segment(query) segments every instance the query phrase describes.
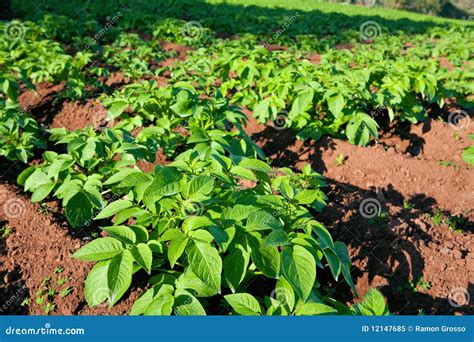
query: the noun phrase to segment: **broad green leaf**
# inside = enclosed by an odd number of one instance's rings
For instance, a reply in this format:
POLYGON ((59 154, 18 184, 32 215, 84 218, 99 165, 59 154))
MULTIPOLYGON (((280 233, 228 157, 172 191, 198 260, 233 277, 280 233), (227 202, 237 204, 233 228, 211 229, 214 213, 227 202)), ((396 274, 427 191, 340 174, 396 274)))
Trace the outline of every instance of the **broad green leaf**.
POLYGON ((318 303, 308 302, 299 307, 297 311, 296 312, 297 315, 332 315, 337 314, 337 310, 327 305, 320 303, 318 303))
POLYGON ((463 160, 467 163, 471 165, 474 165, 474 146, 471 146, 463 150, 462 155, 463 160))
POLYGON ((125 249, 122 253, 115 256, 110 260, 110 262, 107 273, 107 285, 109 289, 109 307, 112 307, 123 295, 131 285, 133 269, 133 258, 131 252, 125 249))
POLYGON ((236 313, 240 315, 261 315, 262 313, 260 305, 255 297, 250 294, 246 293, 238 293, 234 294, 226 295, 224 297, 225 299, 236 313))
POLYGON ((331 250, 327 249, 323 249, 323 253, 329 265, 332 274, 335 280, 337 281, 340 273, 341 272, 341 268, 340 263, 338 258, 331 250))
POLYGON ((364 113, 357 113, 352 116, 348 123, 346 127, 346 135, 350 143, 359 145, 363 146, 367 145, 369 141, 371 136, 378 138, 378 134, 377 130, 378 126, 376 121, 371 117, 364 113))
POLYGON ((270 233, 265 240, 265 246, 270 247, 284 246, 284 245, 288 244, 288 235, 282 230, 275 230, 270 233))
POLYGON ((135 261, 149 274, 151 273, 152 259, 153 258, 151 249, 150 248, 147 244, 143 243, 139 243, 138 245, 133 247, 131 250, 132 255, 135 261))
POLYGON ((130 312, 129 315, 134 316, 143 314, 152 302, 154 298, 155 292, 155 288, 150 288, 143 294, 134 302, 130 312))
POLYGON ((133 230, 126 226, 111 226, 107 227, 101 227, 101 229, 108 233, 110 236, 115 238, 127 244, 131 244, 131 245, 135 244, 136 240, 136 236, 133 230))
POLYGON ((384 315, 386 312, 386 307, 385 300, 383 296, 380 292, 373 288, 371 288, 365 295, 363 301, 361 305, 362 306, 361 310, 362 314, 367 315, 384 315))
POLYGON ((189 266, 193 273, 208 286, 220 292, 222 265, 222 260, 217 250, 208 243, 205 243, 196 241, 185 249, 188 257, 189 266))
POLYGON ((275 288, 275 297, 281 305, 283 305, 287 307, 290 312, 292 311, 295 305, 296 300, 294 291, 291 285, 284 277, 280 277, 277 282, 275 288))
POLYGON ((216 295, 221 289, 216 289, 211 287, 207 285, 192 272, 187 268, 184 273, 181 274, 176 283, 176 289, 184 289, 188 290, 198 297, 210 297, 216 295))
POLYGON ((183 253, 186 247, 189 240, 184 234, 181 234, 170 241, 170 245, 169 245, 167 253, 171 268, 173 268, 176 262, 183 253))
POLYGON ((111 117, 111 118, 115 118, 121 115, 126 108, 128 107, 128 103, 125 101, 115 101, 108 111, 111 117))
POLYGON ((227 284, 232 292, 236 292, 240 283, 244 280, 249 263, 250 257, 248 253, 240 246, 235 247, 237 248, 231 249, 229 254, 225 256, 224 261, 224 278, 227 284))
POLYGON ((52 182, 48 183, 43 184, 36 189, 33 193, 31 199, 32 202, 39 202, 46 198, 51 192, 56 184, 52 182))
POLYGON ((181 177, 181 173, 175 169, 170 167, 158 167, 155 171, 155 177, 152 183, 146 190, 144 196, 144 200, 149 203, 153 203, 160 198, 164 196, 170 196, 178 193, 180 188, 179 181, 181 177))
POLYGON ((241 167, 256 171, 259 171, 267 173, 272 171, 272 167, 266 163, 260 160, 252 158, 244 158, 238 165, 241 167))
POLYGON ((316 264, 313 256, 307 249, 296 244, 293 248, 285 248, 281 254, 281 265, 282 271, 288 281, 292 286, 303 302, 306 301, 312 289, 316 279, 316 264))
POLYGON ((186 195, 187 199, 188 198, 197 193, 199 194, 206 195, 210 195, 208 194, 212 191, 214 184, 214 178, 206 176, 198 176, 193 178, 192 178, 190 182, 189 183, 189 188, 188 192, 186 195))
POLYGON ((171 315, 173 309, 174 301, 174 296, 169 293, 163 293, 154 298, 154 299, 145 310, 144 315, 153 316, 161 315, 166 316, 171 315))
POLYGON ((332 96, 327 99, 328 105, 328 107, 332 114, 337 118, 340 114, 345 105, 345 101, 344 98, 341 94, 337 94, 332 96))
POLYGON ((114 215, 118 212, 122 210, 126 209, 132 206, 131 202, 127 200, 118 200, 111 203, 104 208, 95 218, 96 220, 110 217, 114 215))
POLYGON ((110 261, 108 260, 99 262, 92 268, 87 277, 84 284, 84 295, 88 305, 91 307, 98 305, 108 299, 109 295, 109 290, 107 284, 107 272, 110 261))
POLYGON ((191 293, 187 291, 182 289, 178 289, 175 294, 174 307, 174 311, 175 315, 180 316, 192 316, 207 315, 202 305, 197 298, 194 297, 191 293))
POLYGON ((100 238, 93 240, 81 248, 75 253, 74 252, 73 257, 81 260, 90 261, 98 261, 108 259, 113 257, 119 254, 123 251, 123 247, 121 242, 111 237, 106 237, 104 238, 100 238))
POLYGON ((269 247, 265 246, 264 242, 265 241, 251 238, 249 241, 251 245, 251 252, 252 260, 258 269, 264 273, 267 277, 272 278, 278 278, 280 271, 280 254, 275 247, 269 247))

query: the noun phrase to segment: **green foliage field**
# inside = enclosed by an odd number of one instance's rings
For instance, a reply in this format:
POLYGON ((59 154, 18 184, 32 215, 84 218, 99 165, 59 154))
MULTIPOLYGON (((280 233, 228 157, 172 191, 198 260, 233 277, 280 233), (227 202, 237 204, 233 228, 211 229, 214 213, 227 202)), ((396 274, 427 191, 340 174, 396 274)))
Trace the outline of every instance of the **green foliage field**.
MULTIPOLYGON (((0 103, 0 154, 10 160, 27 164, 35 156, 41 156, 41 162, 26 167, 17 180, 34 202, 57 198, 71 227, 85 229, 97 225, 108 235, 89 242, 73 255, 79 259, 96 263, 85 282, 85 298, 91 307, 106 301, 111 307, 122 298, 136 278, 148 277, 150 289, 131 307, 131 314, 160 315, 236 314, 301 315, 330 314, 388 314, 382 295, 373 289, 360 304, 349 307, 333 299, 333 295, 317 277, 317 270, 327 268, 337 282, 343 279, 356 295, 346 244, 335 240, 315 217, 327 204, 322 177, 306 166, 300 171, 274 168, 244 130, 247 119, 241 110, 246 107, 259 122, 280 129, 291 129, 298 138, 317 140, 326 134, 363 146, 374 143, 383 124, 417 123, 426 119, 428 106, 443 111, 446 98, 455 98, 459 106, 472 107, 474 34, 472 22, 443 19, 390 10, 288 0, 176 1, 107 1, 95 2, 40 0, 37 7, 22 1, 12 1, 12 9, 22 18, 0 23, 0 81, 3 93, 0 103), (66 84, 56 100, 78 101, 97 97, 108 111, 108 128, 90 127, 71 132, 64 128, 47 129, 19 107, 17 95, 41 82, 66 84), (135 165, 140 161, 154 162, 157 151, 161 151, 172 163, 156 166, 153 172, 145 173, 135 165), (115 71, 128 78, 130 83, 115 90, 104 82, 115 71), (185 58, 175 51, 164 48, 163 41, 190 47, 185 58), (254 281, 273 289, 264 294, 250 292, 254 281), (167 86, 158 86, 157 79, 166 77, 167 86), (176 62, 166 66, 159 64, 171 58, 176 62)), ((466 150, 467 159, 471 160, 471 150, 466 150)))

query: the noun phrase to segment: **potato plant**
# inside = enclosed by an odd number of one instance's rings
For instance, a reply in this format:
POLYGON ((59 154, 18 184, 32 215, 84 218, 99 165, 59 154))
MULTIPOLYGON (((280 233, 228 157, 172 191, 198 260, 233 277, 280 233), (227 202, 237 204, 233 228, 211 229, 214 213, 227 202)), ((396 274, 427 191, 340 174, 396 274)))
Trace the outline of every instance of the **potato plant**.
POLYGON ((106 301, 111 307, 121 298, 131 285, 134 274, 147 273, 152 286, 135 303, 131 311, 131 315, 202 315, 213 309, 209 303, 216 300, 225 307, 221 311, 247 315, 270 314, 308 314, 347 313, 350 309, 321 294, 316 276, 317 268, 328 266, 334 278, 343 277, 355 290, 350 274, 351 264, 346 245, 332 239, 329 233, 311 214, 312 210, 319 210, 326 205, 326 198, 320 187, 323 183, 319 174, 313 172, 307 164, 299 175, 288 169, 273 169, 266 163, 257 159, 243 158, 234 166, 229 158, 208 158, 191 149, 167 166, 159 166, 150 174, 139 171, 127 171, 113 176, 105 182, 112 186, 112 190, 125 194, 122 198, 108 204, 95 219, 112 219, 111 225, 101 227, 109 236, 91 241, 73 255, 78 259, 97 262, 85 282, 85 295, 89 305, 94 306, 106 301), (257 296, 247 291, 254 280, 275 288, 265 295, 257 296), (238 183, 243 180, 253 182, 251 187, 243 187, 238 183))

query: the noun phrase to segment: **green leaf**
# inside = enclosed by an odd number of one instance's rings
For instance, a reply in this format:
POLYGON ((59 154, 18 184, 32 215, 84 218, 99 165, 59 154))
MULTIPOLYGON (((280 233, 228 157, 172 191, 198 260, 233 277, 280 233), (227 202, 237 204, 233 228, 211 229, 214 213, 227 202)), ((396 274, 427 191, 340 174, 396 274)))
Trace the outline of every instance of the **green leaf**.
POLYGON ((474 146, 471 146, 463 150, 462 155, 463 160, 467 163, 471 165, 474 165, 474 146))
POLYGON ((327 99, 328 105, 328 107, 332 114, 337 118, 340 114, 345 105, 345 101, 343 96, 339 93, 340 94, 334 95, 332 96, 327 99))
POLYGON ((133 230, 126 226, 111 226, 107 227, 101 227, 101 229, 108 233, 110 236, 115 238, 127 244, 131 244, 131 245, 135 244, 136 240, 136 236, 133 230))
POLYGON ((118 212, 122 210, 126 209, 132 206, 131 202, 127 200, 118 200, 111 203, 104 208, 95 218, 95 220, 102 219, 110 217, 114 215, 118 212))
POLYGON ((260 305, 255 297, 247 293, 237 293, 235 294, 225 295, 224 297, 225 299, 236 313, 242 315, 261 315, 262 313, 260 305))
POLYGON ((280 271, 280 254, 277 249, 273 247, 269 247, 265 246, 263 240, 251 238, 249 241, 251 245, 251 252, 252 260, 259 270, 263 272, 267 277, 276 279, 279 275, 280 271))
POLYGON ((230 171, 233 175, 237 176, 237 177, 249 180, 256 181, 258 180, 253 171, 249 169, 239 166, 234 166, 230 171))
POLYGON ((176 95, 176 103, 170 106, 169 108, 175 113, 179 116, 184 117, 186 117, 192 115, 195 100, 195 96, 190 91, 186 89, 181 89, 176 95))
POLYGON ((330 250, 328 249, 323 249, 323 253, 329 265, 332 275, 337 282, 341 269, 338 257, 330 250))
POLYGON ((197 194, 207 195, 212 191, 214 184, 214 178, 206 176, 199 176, 192 178, 190 182, 189 183, 189 190, 187 194, 186 193, 186 198, 190 198, 193 194, 197 194))
POLYGON ((299 204, 308 205, 319 199, 321 196, 321 191, 319 190, 303 190, 299 192, 298 192, 294 198, 299 204))
POLYGON ((270 247, 285 246, 288 242, 288 235, 282 230, 275 230, 269 234, 265 240, 265 246, 270 247))
POLYGON ((98 305, 108 299, 109 295, 109 290, 107 284, 107 273, 110 261, 108 260, 99 262, 95 265, 89 273, 85 281, 84 288, 84 295, 88 305, 91 307, 98 305))
POLYGON ((113 103, 114 104, 110 107, 109 112, 111 118, 115 118, 122 114, 124 110, 128 107, 128 103, 125 101, 117 101, 113 103))
POLYGON ((164 196, 169 196, 174 195, 178 193, 180 188, 179 181, 181 177, 181 173, 175 169, 170 167, 157 167, 155 173, 155 177, 152 183, 145 192, 144 196, 144 200, 148 203, 153 203, 160 198, 164 196))
POLYGON ((33 191, 42 185, 50 182, 51 181, 49 177, 43 172, 40 169, 36 169, 25 181, 25 191, 33 191))
POLYGON ((289 312, 293 311, 293 309, 295 305, 296 300, 294 291, 290 284, 284 277, 280 277, 277 282, 276 284, 275 291, 275 296, 278 301, 283 305, 287 307, 289 312))
POLYGON ((371 288, 365 295, 362 304, 361 303, 362 308, 360 308, 363 315, 384 315, 386 312, 386 307, 385 300, 383 296, 380 292, 373 288, 371 288))
POLYGON ((339 259, 343 276, 346 281, 350 286, 355 295, 358 296, 358 293, 351 276, 350 267, 351 269, 351 260, 348 253, 348 247, 343 242, 337 241, 335 244, 336 249, 336 253, 339 259))
POLYGON ((346 130, 346 135, 350 143, 365 146, 367 145, 369 141, 371 136, 378 138, 378 134, 377 130, 378 126, 375 120, 368 115, 364 113, 358 113, 353 115, 347 125, 346 130))
POLYGON ((144 293, 134 302, 130 312, 129 315, 134 316, 143 314, 154 299, 155 291, 156 287, 148 289, 145 293, 144 293))
POLYGON ((117 255, 111 259, 108 269, 107 274, 107 285, 110 291, 109 296, 109 307, 112 307, 123 295, 131 285, 133 269, 133 258, 131 252, 125 249, 122 253, 117 255))
POLYGON ((189 240, 184 234, 181 234, 170 241, 170 245, 169 245, 167 254, 171 267, 172 268, 173 268, 176 262, 182 254, 184 251, 186 247, 189 240))
POLYGON ((337 310, 327 305, 321 303, 317 303, 309 302, 311 303, 306 303, 299 307, 297 311, 296 312, 297 315, 332 315, 337 314, 337 310))
POLYGON ((178 289, 175 294, 174 307, 174 311, 177 316, 192 316, 207 315, 202 305, 197 298, 194 297, 191 293, 187 291, 182 289, 178 289))
POLYGON ((248 214, 247 223, 244 227, 248 230, 264 230, 268 229, 277 230, 283 228, 283 224, 273 215, 263 210, 258 210, 260 211, 255 211, 248 214))
POLYGON ((198 297, 210 297, 216 295, 221 289, 216 289, 208 286, 191 271, 190 271, 189 267, 186 268, 184 273, 182 273, 178 280, 176 284, 176 288, 191 290, 193 294, 194 294, 198 297))
POLYGON ((217 250, 209 244, 196 241, 188 247, 186 251, 188 258, 189 266, 193 273, 208 286, 220 292, 222 265, 222 261, 217 250))
POLYGON ((51 182, 49 183, 43 184, 36 189, 33 193, 31 199, 32 202, 39 202, 46 198, 51 192, 53 189, 55 185, 55 183, 51 182))
POLYGON ((324 248, 328 248, 335 253, 336 252, 334 243, 330 233, 329 232, 323 225, 318 222, 317 222, 313 224, 312 225, 312 229, 316 234, 322 243, 322 247, 324 248))
POLYGON ((113 257, 119 254, 123 251, 123 247, 121 242, 111 237, 105 237, 96 239, 90 242, 81 248, 75 253, 74 252, 73 257, 81 260, 90 261, 98 261, 108 259, 113 257))
POLYGON ((272 167, 266 163, 260 160, 252 158, 244 158, 238 165, 238 166, 252 170, 257 171, 259 171, 267 173, 272 171, 272 167))
POLYGON ((154 316, 159 315, 171 315, 174 303, 174 295, 165 292, 157 296, 149 305, 145 310, 144 315, 154 316))
POLYGON ((250 257, 248 253, 241 246, 237 246, 237 247, 231 250, 229 254, 225 256, 224 261, 224 278, 227 284, 232 292, 236 292, 240 283, 244 280, 249 263, 250 257))
POLYGON ((281 254, 281 266, 283 274, 299 296, 303 302, 308 298, 316 279, 316 264, 313 256, 306 248, 296 245, 292 248, 285 248, 281 254))
POLYGON ((149 274, 151 273, 152 259, 153 259, 152 252, 150 248, 147 244, 143 243, 139 243, 138 245, 133 247, 131 251, 133 257, 136 262, 149 274))

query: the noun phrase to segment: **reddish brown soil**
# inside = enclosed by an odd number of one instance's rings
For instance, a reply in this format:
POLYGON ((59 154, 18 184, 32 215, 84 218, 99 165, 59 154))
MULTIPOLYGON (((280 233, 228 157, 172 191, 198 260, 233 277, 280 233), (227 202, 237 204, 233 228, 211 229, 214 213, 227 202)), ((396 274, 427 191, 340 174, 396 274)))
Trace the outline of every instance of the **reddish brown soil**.
MULTIPOLYGON (((352 275, 361 296, 371 287, 378 287, 388 299, 391 311, 403 314, 416 314, 419 310, 433 314, 472 313, 472 307, 451 305, 448 298, 462 302, 466 293, 472 298, 474 294, 474 240, 472 234, 474 230, 474 191, 472 187, 474 180, 473 169, 459 161, 460 150, 468 143, 465 132, 460 132, 458 140, 453 137, 454 130, 446 124, 434 121, 411 127, 404 139, 412 140, 419 144, 423 141, 421 152, 415 157, 405 151, 398 152, 392 147, 385 148, 381 145, 363 148, 333 138, 325 138, 317 143, 304 143, 297 141, 289 130, 279 130, 259 124, 251 117, 246 130, 276 165, 300 168, 305 163, 310 163, 314 169, 327 177, 329 205, 317 218, 331 230, 334 238, 347 243, 354 263, 352 275), (361 204, 364 199, 370 199, 379 206, 382 217, 369 219, 361 215, 361 204), (458 231, 454 232, 450 230, 446 221, 449 216, 463 214, 465 222, 457 225, 458 231), (462 167, 443 167, 436 163, 441 158, 458 160, 462 167), (410 282, 419 279, 429 282, 429 289, 418 286, 417 290, 411 291, 410 282), (432 217, 438 208, 445 221, 436 225, 432 217), (344 163, 337 167, 334 161, 341 153, 344 157, 344 163)), ((348 295, 349 289, 344 282, 334 283, 337 298, 351 302, 356 299, 348 295)))
POLYGON ((418 125, 413 125, 409 126, 400 134, 387 134, 380 139, 381 143, 390 147, 394 147, 396 151, 423 159, 437 162, 444 161, 452 161, 459 165, 464 166, 466 165, 462 159, 462 150, 467 147, 472 145, 473 141, 468 138, 469 132, 467 129, 457 129, 441 121, 429 119, 418 125))
POLYGON ((161 48, 165 51, 171 51, 175 52, 180 60, 184 60, 186 57, 186 53, 191 50, 194 50, 191 47, 174 43, 170 42, 161 42, 161 48))
POLYGON ((40 112, 47 107, 51 106, 54 100, 56 95, 65 88, 65 84, 62 83, 55 85, 43 82, 35 85, 36 90, 26 90, 22 92, 18 98, 19 103, 24 111, 32 113, 36 113, 40 112))
POLYGON ((49 126, 52 128, 63 127, 67 128, 69 130, 74 130, 87 127, 89 124, 96 128, 102 127, 107 125, 107 109, 103 107, 98 100, 92 99, 93 100, 88 100, 84 103, 78 102, 63 102, 59 110, 54 116, 49 126))
POLYGON ((120 72, 112 72, 105 82, 106 85, 113 88, 116 88, 129 83, 130 79, 126 78, 124 74, 120 72))
POLYGON ((156 152, 155 157, 155 162, 139 161, 136 164, 141 170, 145 172, 149 172, 153 171, 155 166, 158 165, 162 165, 166 164, 170 162, 167 158, 166 156, 161 149, 156 152))
POLYGON ((334 47, 338 50, 352 50, 354 47, 354 45, 350 43, 340 43, 342 44, 338 44, 334 47))
POLYGON ((0 212, 0 222, 13 229, 6 238, 1 240, 0 271, 0 302, 5 304, 0 307, 0 313, 7 314, 30 314, 39 315, 44 314, 43 310, 44 306, 36 303, 37 291, 43 288, 42 284, 45 277, 51 277, 53 283, 63 277, 67 279, 65 284, 58 288, 71 287, 71 293, 64 298, 59 295, 55 296, 53 302, 57 306, 53 314, 69 315, 74 314, 97 315, 108 314, 115 315, 126 314, 141 291, 133 289, 130 296, 120 302, 111 309, 105 307, 89 308, 83 296, 83 283, 92 265, 75 259, 70 256, 84 244, 85 240, 77 237, 87 235, 87 231, 82 230, 68 230, 68 226, 50 214, 40 212, 40 206, 30 202, 28 197, 23 196, 14 185, 2 183, 0 187, 0 202, 3 208, 0 212), (19 306, 25 298, 30 298, 29 305, 19 306), (57 274, 53 271, 58 267, 63 267, 65 271, 57 274))
POLYGON ((308 61, 309 59, 310 63, 315 64, 319 64, 321 60, 321 55, 317 53, 312 53, 308 56, 308 61))
POLYGON ((288 47, 287 46, 283 46, 274 44, 262 43, 262 44, 269 52, 278 51, 287 51, 288 49, 288 47))

